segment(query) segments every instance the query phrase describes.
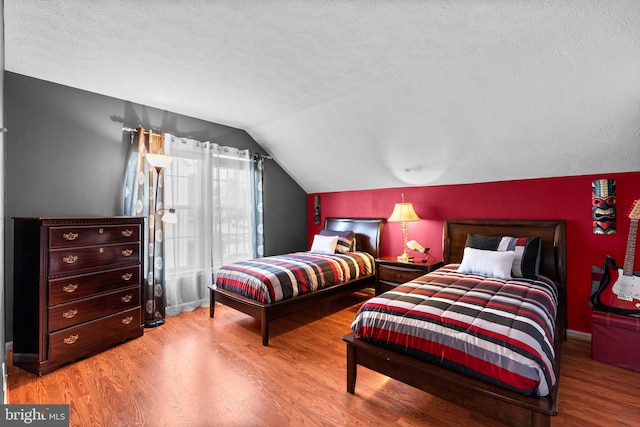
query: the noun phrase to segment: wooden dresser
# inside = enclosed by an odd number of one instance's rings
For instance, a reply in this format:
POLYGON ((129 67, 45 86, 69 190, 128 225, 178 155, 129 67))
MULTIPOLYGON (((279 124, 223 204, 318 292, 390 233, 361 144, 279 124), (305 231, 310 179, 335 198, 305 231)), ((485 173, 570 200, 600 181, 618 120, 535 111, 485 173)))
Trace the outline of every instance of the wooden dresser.
POLYGON ((143 315, 141 305, 142 298, 144 217, 39 217, 35 218, 14 218, 14 307, 13 364, 38 375, 43 375, 79 358, 86 357, 107 349, 123 341, 143 335, 143 315))

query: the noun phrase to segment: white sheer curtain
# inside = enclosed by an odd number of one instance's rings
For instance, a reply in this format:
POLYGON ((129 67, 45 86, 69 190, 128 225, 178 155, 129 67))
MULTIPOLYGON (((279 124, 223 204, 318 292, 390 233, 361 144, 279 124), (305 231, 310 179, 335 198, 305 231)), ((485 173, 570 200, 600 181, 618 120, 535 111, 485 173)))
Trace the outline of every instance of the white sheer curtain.
POLYGON ((178 219, 177 224, 165 226, 166 239, 165 244, 167 315, 174 315, 208 305, 208 287, 212 282, 213 272, 223 264, 252 258, 254 254, 252 155, 247 151, 165 134, 165 154, 172 156, 173 160, 169 168, 165 169, 165 208, 175 208, 178 219))

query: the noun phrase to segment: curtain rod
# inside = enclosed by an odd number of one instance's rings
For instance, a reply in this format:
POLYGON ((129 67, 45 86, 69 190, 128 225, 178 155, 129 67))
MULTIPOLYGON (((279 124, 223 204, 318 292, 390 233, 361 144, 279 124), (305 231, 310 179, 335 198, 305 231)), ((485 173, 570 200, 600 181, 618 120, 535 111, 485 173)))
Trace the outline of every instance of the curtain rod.
MULTIPOLYGON (((131 144, 133 144, 134 138, 134 133, 138 131, 138 129, 131 128, 127 127, 123 127, 122 130, 126 132, 130 132, 131 134, 131 144)), ((265 154, 259 153, 252 153, 252 156, 256 157, 257 156, 264 159, 272 160, 273 158, 270 156, 265 154)), ((149 133, 146 130, 145 133, 149 133)))

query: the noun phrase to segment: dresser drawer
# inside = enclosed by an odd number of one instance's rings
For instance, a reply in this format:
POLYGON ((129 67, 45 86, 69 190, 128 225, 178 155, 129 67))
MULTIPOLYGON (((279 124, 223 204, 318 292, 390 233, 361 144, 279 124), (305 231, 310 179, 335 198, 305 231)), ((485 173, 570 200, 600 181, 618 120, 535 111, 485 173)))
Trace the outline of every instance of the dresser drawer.
POLYGON ((49 252, 49 274, 52 275, 71 272, 89 268, 96 268, 125 263, 139 263, 140 243, 129 243, 124 244, 68 248, 51 250, 49 252))
POLYGON ((379 280, 393 282, 401 284, 412 280, 426 274, 426 271, 423 269, 418 270, 414 269, 396 266, 378 265, 378 270, 379 280))
POLYGON ((118 291, 100 295, 95 297, 73 301, 69 303, 53 306, 48 308, 49 332, 52 332, 69 327, 74 326, 87 321, 97 319, 108 315, 139 306, 140 302, 140 287, 136 286, 118 291))
POLYGON ((109 339, 115 335, 141 327, 141 312, 140 307, 117 313, 103 318, 85 323, 49 334, 49 358, 52 359, 65 356, 72 352, 76 352, 84 348, 99 345, 104 340, 109 339))
POLYGON ((58 279, 49 280, 49 306, 67 302, 77 299, 92 296, 98 293, 117 290, 121 288, 140 285, 140 265, 97 272, 89 274, 70 276, 58 279))
POLYGON ((49 235, 50 247, 54 248, 108 244, 117 243, 136 242, 140 240, 140 226, 137 224, 102 226, 74 226, 52 227, 49 230, 49 235))

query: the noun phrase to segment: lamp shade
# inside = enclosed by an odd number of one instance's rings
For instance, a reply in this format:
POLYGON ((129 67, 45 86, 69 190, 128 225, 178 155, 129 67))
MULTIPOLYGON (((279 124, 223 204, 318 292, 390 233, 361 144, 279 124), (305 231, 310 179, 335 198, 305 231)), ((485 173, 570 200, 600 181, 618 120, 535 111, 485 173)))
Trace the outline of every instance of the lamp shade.
POLYGON ((158 154, 147 154, 146 157, 147 160, 150 165, 157 169, 162 169, 168 167, 172 160, 172 157, 170 156, 158 154))
POLYGON ((416 213, 411 203, 396 203, 393 211, 391 215, 388 219, 389 222, 408 222, 419 221, 420 219, 416 213))
POLYGON ((174 224, 178 222, 178 218, 177 216, 174 208, 170 208, 172 209, 165 210, 165 212, 161 219, 164 223, 174 224))

